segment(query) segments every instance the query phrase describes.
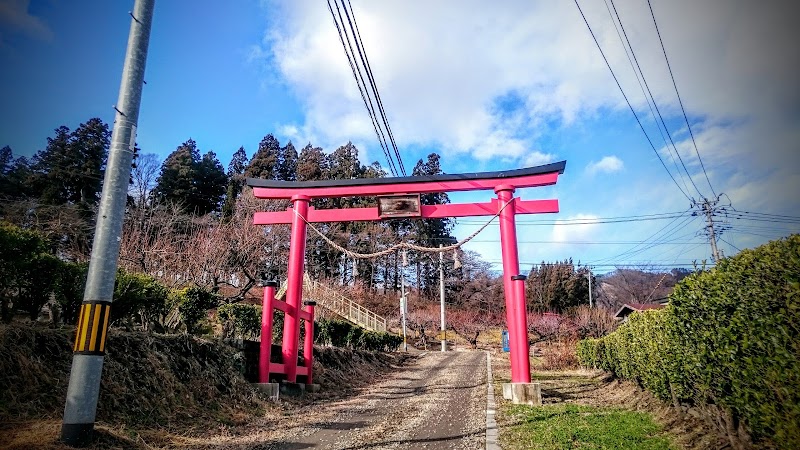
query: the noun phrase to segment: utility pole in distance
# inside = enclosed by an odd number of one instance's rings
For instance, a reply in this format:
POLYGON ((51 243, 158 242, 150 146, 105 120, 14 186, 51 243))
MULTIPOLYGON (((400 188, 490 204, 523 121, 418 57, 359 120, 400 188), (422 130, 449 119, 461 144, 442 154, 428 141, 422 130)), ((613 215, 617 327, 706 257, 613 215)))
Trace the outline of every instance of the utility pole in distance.
POLYGON ((592 292, 592 273, 590 269, 588 273, 589 293, 589 305, 591 309, 593 307, 592 292))
POLYGON ((109 154, 98 213, 83 302, 80 311, 60 439, 69 446, 85 446, 90 443, 93 433, 104 358, 106 337, 113 295, 126 201, 133 153, 155 0, 136 0, 133 11, 119 94, 109 154))
POLYGON ((716 264, 722 258, 718 248, 716 238, 716 232, 714 228, 714 220, 713 218, 717 208, 716 208, 720 198, 718 197, 714 200, 703 199, 703 203, 700 206, 704 215, 705 215, 707 220, 706 233, 709 239, 712 251, 712 256, 716 264))
POLYGON ((407 300, 404 285, 405 285, 404 272, 401 268, 401 288, 400 309, 402 326, 403 340, 403 344, 404 352, 408 351, 407 341, 406 326, 407 300))
MULTIPOLYGON (((445 335, 446 331, 445 316, 445 300, 444 277, 444 269, 443 252, 439 251, 439 256, 440 294, 440 319, 441 325, 440 332, 442 333, 441 340, 441 351, 444 352, 446 351, 446 339, 445 335)), ((438 245, 441 249, 442 244, 438 245)))

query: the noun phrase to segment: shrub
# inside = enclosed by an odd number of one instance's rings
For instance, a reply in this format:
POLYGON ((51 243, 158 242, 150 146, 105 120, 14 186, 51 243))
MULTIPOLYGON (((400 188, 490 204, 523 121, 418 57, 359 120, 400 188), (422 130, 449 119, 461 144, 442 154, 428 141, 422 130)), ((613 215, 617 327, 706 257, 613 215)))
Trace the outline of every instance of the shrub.
POLYGON ((16 311, 24 311, 32 320, 36 320, 41 309, 48 301, 55 288, 57 275, 62 264, 60 260, 51 254, 43 237, 36 232, 23 229, 5 222, 0 222, 0 282, 0 313, 4 321, 9 322, 16 311))
POLYGON ((321 319, 316 324, 316 342, 322 345, 327 345, 339 347, 349 347, 355 349, 374 351, 392 352, 397 350, 402 342, 402 338, 393 334, 382 332, 366 331, 346 321, 321 319))
POLYGON ((739 433, 740 420, 745 422, 754 440, 772 438, 779 448, 800 448, 800 355, 800 235, 793 235, 786 239, 769 243, 756 249, 743 251, 734 257, 720 261, 716 268, 687 277, 676 286, 667 309, 634 314, 617 331, 603 338, 586 340, 579 344, 577 353, 584 366, 599 366, 623 378, 635 380, 664 400, 702 405, 714 405, 706 410, 715 411, 717 421, 724 424, 731 441, 747 439, 739 433))
POLYGON ((147 329, 154 323, 162 323, 167 312, 168 290, 154 278, 146 274, 132 273, 119 269, 117 273, 111 314, 111 323, 117 325, 125 322, 128 328, 132 327, 134 323, 139 324, 147 329))
POLYGON ((223 328, 227 337, 236 336, 245 339, 258 337, 261 332, 261 320, 262 308, 257 305, 238 303, 231 303, 220 306, 217 311, 219 317, 223 322, 223 328))
MULTIPOLYGON (((219 305, 219 297, 210 291, 201 287, 194 286, 178 290, 174 290, 169 293, 167 304, 169 310, 178 312, 181 321, 185 327, 188 334, 199 334, 206 331, 201 320, 207 317, 207 311, 219 305)), ((174 325, 174 321, 170 321, 170 325, 174 325)))
POLYGON ((56 300, 61 311, 61 318, 65 324, 77 324, 78 320, 78 316, 83 299, 88 269, 88 264, 63 263, 57 281, 56 290, 56 300))

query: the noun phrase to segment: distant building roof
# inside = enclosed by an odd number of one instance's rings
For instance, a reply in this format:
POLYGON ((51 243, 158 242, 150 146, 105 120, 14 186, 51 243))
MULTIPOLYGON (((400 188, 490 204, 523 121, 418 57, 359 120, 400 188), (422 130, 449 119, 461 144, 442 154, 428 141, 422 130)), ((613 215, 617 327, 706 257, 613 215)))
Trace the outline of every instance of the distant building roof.
POLYGON ((645 304, 641 303, 631 303, 629 304, 625 304, 619 309, 615 315, 615 318, 620 319, 625 319, 627 316, 636 311, 641 311, 655 309, 661 309, 667 306, 663 303, 649 303, 645 304))

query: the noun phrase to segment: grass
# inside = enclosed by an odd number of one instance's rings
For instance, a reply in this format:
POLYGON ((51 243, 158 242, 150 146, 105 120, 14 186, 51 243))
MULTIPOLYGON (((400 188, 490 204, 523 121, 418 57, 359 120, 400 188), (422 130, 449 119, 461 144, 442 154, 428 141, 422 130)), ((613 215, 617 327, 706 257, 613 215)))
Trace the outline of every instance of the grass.
POLYGON ((675 450, 669 439, 660 434, 662 429, 647 414, 611 408, 599 408, 590 406, 570 404, 557 404, 538 407, 519 405, 511 406, 507 411, 512 423, 504 429, 501 439, 503 448, 519 448, 541 450, 581 449, 650 450, 675 450))

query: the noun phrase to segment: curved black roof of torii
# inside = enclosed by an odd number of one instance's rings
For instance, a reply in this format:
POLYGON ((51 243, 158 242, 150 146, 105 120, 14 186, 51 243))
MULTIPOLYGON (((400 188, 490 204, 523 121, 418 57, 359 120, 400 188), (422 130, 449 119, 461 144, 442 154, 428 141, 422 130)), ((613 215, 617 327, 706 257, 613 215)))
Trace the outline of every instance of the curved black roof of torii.
POLYGON ((303 181, 294 181, 272 180, 257 178, 247 178, 247 185, 253 187, 276 188, 316 188, 370 185, 415 183, 422 182, 437 182, 462 180, 466 181, 475 180, 518 177, 557 172, 563 175, 567 161, 560 161, 554 163, 533 167, 501 171, 430 175, 399 177, 346 179, 303 181))

